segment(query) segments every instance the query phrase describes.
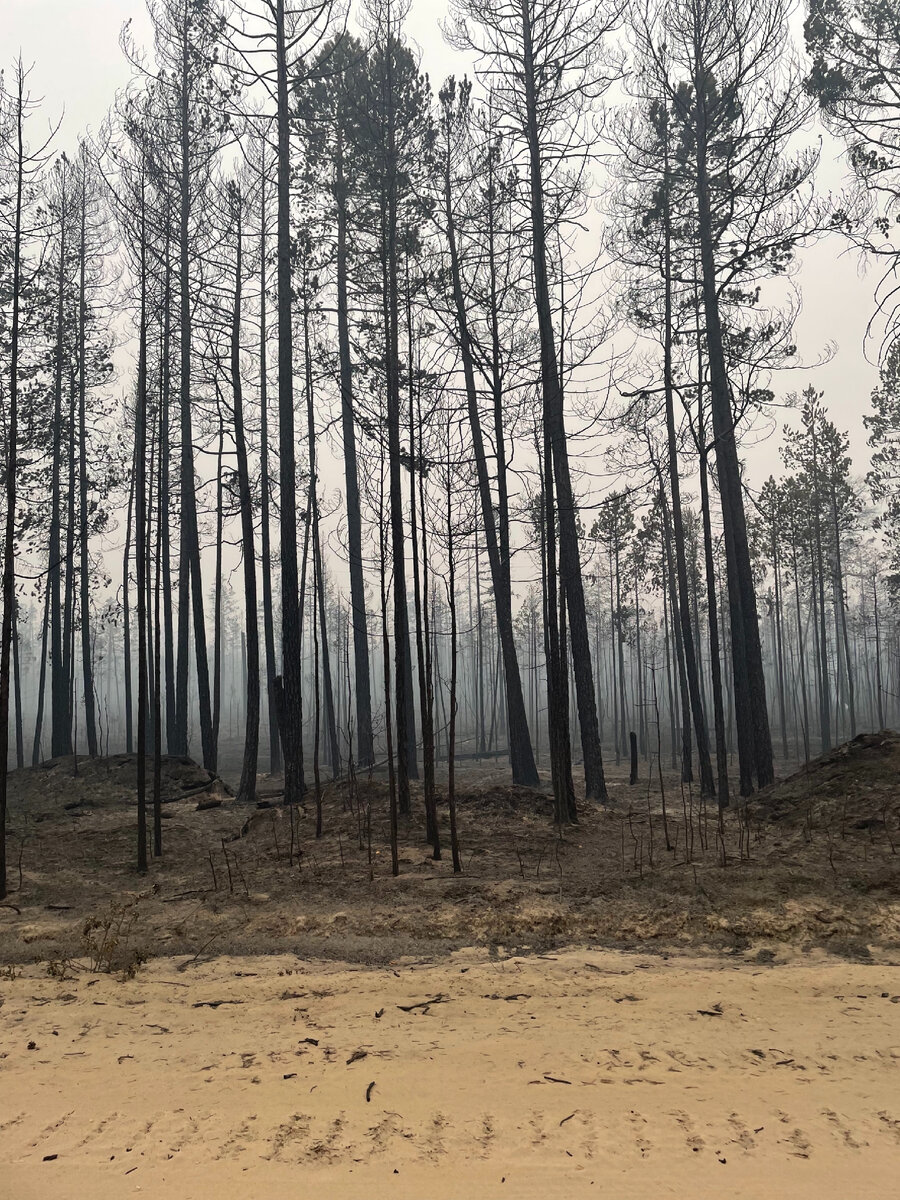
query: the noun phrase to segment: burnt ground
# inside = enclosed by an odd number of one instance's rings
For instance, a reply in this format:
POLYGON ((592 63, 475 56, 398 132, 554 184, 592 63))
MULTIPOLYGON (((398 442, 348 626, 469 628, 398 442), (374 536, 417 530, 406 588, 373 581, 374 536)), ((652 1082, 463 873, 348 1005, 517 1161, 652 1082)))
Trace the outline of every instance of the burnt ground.
POLYGON ((451 871, 446 800, 440 797, 444 858, 435 863, 424 840, 421 786, 413 784, 413 817, 401 821, 400 876, 390 875, 387 784, 379 778, 326 784, 323 796, 323 837, 315 839, 315 802, 291 812, 276 797, 280 780, 260 778, 265 807, 238 805, 226 784, 185 758, 164 760, 163 854, 143 876, 135 871, 135 756, 61 759, 10 774, 10 897, 0 909, 0 962, 63 962, 101 956, 113 967, 127 966, 135 957, 282 952, 375 963, 407 956, 427 958, 467 944, 537 952, 568 943, 671 949, 690 946, 777 957, 781 946, 821 946, 853 958, 900 946, 900 734, 885 732, 861 736, 724 814, 723 821, 673 776, 665 778, 665 818, 657 776, 629 787, 624 769, 609 767, 610 806, 580 803, 581 822, 561 832, 553 826, 549 792, 509 786, 506 764, 461 763, 458 779, 462 874, 451 871), (371 817, 371 862, 365 833, 367 806, 371 817))

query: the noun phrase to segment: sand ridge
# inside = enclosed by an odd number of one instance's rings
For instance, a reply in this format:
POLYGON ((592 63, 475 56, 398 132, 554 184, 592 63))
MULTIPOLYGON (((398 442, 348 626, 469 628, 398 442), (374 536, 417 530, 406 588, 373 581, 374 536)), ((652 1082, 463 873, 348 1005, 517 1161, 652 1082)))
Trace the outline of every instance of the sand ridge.
POLYGON ((0 984, 0 1197, 29 1200, 150 1196, 190 1200, 299 1196, 400 1198, 626 1196, 758 1197, 897 1196, 900 1177, 900 965, 836 960, 816 952, 780 966, 720 956, 694 958, 572 948, 545 956, 502 958, 474 949, 437 962, 404 962, 377 969, 302 961, 294 956, 152 961, 131 981, 79 972, 54 980, 34 966, 0 984))

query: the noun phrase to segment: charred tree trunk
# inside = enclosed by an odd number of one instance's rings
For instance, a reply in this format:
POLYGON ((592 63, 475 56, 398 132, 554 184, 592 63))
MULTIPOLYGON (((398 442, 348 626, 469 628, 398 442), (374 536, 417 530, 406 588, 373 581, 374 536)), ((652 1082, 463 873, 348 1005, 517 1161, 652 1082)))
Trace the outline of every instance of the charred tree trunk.
POLYGON ((669 188, 670 184, 668 134, 667 126, 664 132, 664 164, 663 211, 664 333, 663 342, 665 411, 668 452, 668 470, 671 495, 678 605, 678 614, 700 775, 701 796, 711 797, 715 792, 710 756, 707 725, 701 696, 697 654, 691 620, 683 512, 681 503, 677 432, 675 422, 672 355, 673 334, 672 317, 671 221, 669 188))
POLYGON ((180 153, 179 172, 179 297, 180 423, 181 443, 179 488, 181 507, 181 535, 179 561, 178 650, 176 672, 176 733, 178 753, 187 754, 188 696, 189 600, 191 605, 203 765, 214 771, 216 767, 216 749, 213 729, 194 469, 191 381, 192 375, 192 303, 190 268, 190 227, 192 211, 192 156, 191 151, 189 13, 186 5, 181 31, 181 58, 179 106, 180 153))
POLYGON ((473 356, 460 270, 452 198, 452 181, 449 160, 445 167, 444 187, 445 224, 450 255, 452 284, 457 323, 457 331, 463 368, 467 405, 479 491, 482 518, 496 609, 498 631, 503 657, 508 715, 510 760, 514 782, 526 786, 537 786, 539 779, 533 753, 514 637, 508 559, 508 528, 502 528, 499 538, 491 492, 475 382, 473 356))
POLYGON ((689 782, 693 780, 690 701, 681 624, 678 613, 678 603, 677 584, 672 556, 672 533, 668 504, 660 473, 660 505, 663 516, 663 552, 666 558, 670 610, 676 658, 681 718, 680 724, 681 736, 681 782, 689 782))
POLYGON ((297 554, 296 461, 294 439, 294 411, 292 325, 290 197, 290 111, 285 19, 285 0, 275 0, 277 115, 277 243, 278 377, 280 477, 280 515, 283 699, 282 744, 284 759, 286 804, 297 803, 304 793, 301 712, 301 646, 297 554))
POLYGON ((75 586, 76 496, 77 469, 76 414, 77 410, 76 391, 76 375, 73 364, 69 377, 69 401, 66 425, 66 458, 67 462, 65 560, 63 628, 63 666, 66 682, 65 723, 72 753, 78 749, 73 740, 75 643, 74 626, 76 590, 75 586))
MULTIPOLYGON (((322 677, 325 694, 325 712, 332 777, 337 778, 340 773, 340 750, 338 741, 331 668, 331 659, 327 633, 324 579, 324 568, 322 559, 318 500, 316 439, 308 297, 305 293, 303 305, 304 358, 310 473, 310 511, 308 519, 312 539, 315 604, 313 614, 313 625, 317 620, 321 635, 321 647, 317 640, 315 646, 317 659, 321 653, 322 677)), ((320 705, 320 685, 316 669, 316 706, 320 705)))
POLYGON ((50 617, 50 588, 48 579, 45 585, 44 606, 41 627, 40 660, 34 735, 32 749, 32 765, 37 766, 40 760, 46 687, 46 672, 50 617))
POLYGON ((756 600, 752 574, 734 422, 733 404, 723 343, 713 237, 709 178, 705 97, 710 86, 706 70, 698 67, 694 84, 696 102, 696 194, 702 280, 702 294, 710 377, 711 408, 725 539, 726 570, 731 618, 732 661, 741 794, 748 794, 756 783, 761 787, 772 783, 774 776, 756 600))
POLYGON ((95 696, 91 644, 89 546, 87 445, 86 424, 86 208, 87 202, 85 168, 82 163, 82 189, 80 210, 79 281, 79 306, 78 335, 79 339, 78 414, 80 581, 80 623, 83 694, 88 754, 94 758, 98 752, 95 696))
POLYGON ((12 624, 12 641, 13 679, 15 706, 15 725, 16 765, 20 770, 25 765, 24 742, 24 729, 20 651, 19 626, 19 608, 17 600, 14 604, 12 624))
POLYGON ((174 754, 178 741, 176 726, 176 692, 173 606, 170 600, 172 596, 170 510, 169 494, 170 490, 171 443, 170 438, 171 370, 171 312, 172 300, 169 214, 167 209, 164 242, 164 285, 162 323, 159 474, 160 505, 165 505, 160 514, 160 528, 161 584, 167 602, 162 606, 164 650, 166 746, 174 754))
POLYGON ((267 314, 267 187, 265 159, 263 156, 260 168, 261 183, 260 210, 260 319, 259 365, 260 379, 260 528, 263 605, 263 626, 266 661, 266 687, 269 734, 269 769, 272 774, 280 773, 282 767, 281 746, 275 688, 276 668, 271 548, 269 446, 267 314))
POLYGON ((215 560, 213 588, 213 657, 212 710, 212 743, 217 748, 219 738, 222 702, 222 569, 223 547, 223 481, 224 421, 220 388, 216 383, 216 398, 218 414, 218 444, 216 457, 215 560))
MULTIPOLYGON (((448 571, 447 592, 450 621, 450 681, 448 739, 448 802, 450 821, 451 853, 454 873, 462 872, 458 838, 455 781, 458 651, 457 617, 455 583, 455 556, 451 476, 449 468, 446 475, 446 507, 448 571)), ((447 446, 449 459, 450 441, 448 428, 447 446)))
POLYGON ((242 247, 243 242, 241 193, 235 192, 235 233, 236 239, 234 295, 232 318, 230 357, 234 418, 234 435, 236 452, 241 521, 242 554, 244 583, 247 679, 244 750, 238 798, 250 803, 255 802, 259 735, 260 698, 259 642, 255 539, 248 456, 244 420, 241 368, 242 247))
POLYGON ((63 634, 62 556, 61 543, 61 479, 63 439, 62 409, 63 369, 65 350, 65 266, 67 250, 67 184, 66 161, 63 157, 60 178, 60 206, 59 260, 57 276, 56 319, 56 337, 53 392, 53 436, 51 474, 51 509, 48 547, 50 598, 51 732, 51 758, 71 754, 71 730, 69 707, 69 685, 63 634))
POLYGON ((817 643, 819 658, 819 706, 821 751, 825 752, 831 748, 831 718, 830 685, 828 670, 828 656, 824 585, 824 557, 821 521, 821 500, 819 487, 818 438, 814 417, 811 428, 813 491, 812 499, 815 565, 814 570, 815 581, 814 585, 817 608, 817 643))
POLYGON ((851 655, 844 590, 843 566, 841 544, 841 534, 834 475, 832 471, 830 486, 830 495, 834 545, 834 574, 833 583, 835 604, 839 620, 839 632, 844 656, 848 694, 849 730, 850 739, 856 736, 857 729, 856 708, 856 694, 853 664, 851 660, 851 655))
MULTIPOLYGON (((407 257, 407 321, 408 338, 410 470, 410 520, 414 600, 415 634, 423 751, 423 793, 426 821, 426 840, 432 843, 434 860, 440 860, 441 854, 435 795, 435 759, 433 724, 433 709, 429 702, 428 674, 426 660, 426 634, 424 626, 422 591, 419 569, 419 546, 416 485, 416 480, 424 471, 424 460, 419 461, 417 470, 417 446, 415 432, 416 397, 410 283, 407 257)), ((418 451, 421 459, 422 452, 420 443, 418 451)))
POLYGON ((16 191, 12 245, 13 265, 12 288, 12 311, 10 331, 10 369, 8 391, 7 451, 5 466, 5 520, 3 554, 2 597, 3 608, 0 629, 0 901, 8 895, 7 868, 7 809, 10 670, 15 602, 15 547, 17 492, 18 392, 22 221, 25 160, 23 135, 24 71, 20 60, 17 71, 15 167, 16 191))
POLYGON ((701 444, 700 457, 701 510, 703 525, 704 554, 707 594, 709 637, 709 646, 713 699, 716 756, 716 779, 718 804, 720 809, 728 806, 730 802, 730 792, 728 770, 728 754, 723 691, 715 566, 712 537, 708 475, 708 450, 704 443, 702 415, 699 423, 701 444))
POLYGON ((135 448, 132 458, 126 525, 126 535, 123 556, 123 588, 122 592, 123 628, 123 651, 124 699, 126 734, 126 753, 132 753, 134 749, 133 732, 133 702, 131 636, 130 575, 130 560, 135 514, 136 454, 135 448))
POLYGON ((146 256, 147 250, 144 203, 144 187, 142 179, 141 189, 140 270, 140 284, 141 288, 136 418, 135 423, 135 537, 138 649, 137 759, 137 870, 143 872, 147 870, 146 778, 146 751, 148 703, 148 676, 146 606, 146 538, 147 528, 146 473, 147 381, 147 277, 146 256))
POLYGON ((335 191, 337 214, 337 305, 342 434, 347 516, 348 550, 353 635, 357 740, 357 757, 360 766, 369 767, 374 761, 368 634, 362 546, 362 529, 353 398, 353 375, 350 345, 348 294, 347 200, 342 140, 339 136, 335 167, 337 180, 335 191))
POLYGON ((410 812, 409 781, 417 772, 405 558, 400 430, 399 329, 396 126, 393 68, 393 35, 388 20, 383 102, 385 107, 386 139, 381 219, 382 223, 381 254, 387 409, 389 495, 393 580, 394 672, 398 806, 401 815, 410 812))
POLYGON ((584 765, 586 794, 589 799, 605 800, 607 796, 604 776, 579 549, 575 498, 570 475, 562 391, 557 362, 548 276, 542 168, 531 23, 527 0, 523 0, 521 8, 524 52, 524 83, 530 182, 530 215, 534 295, 539 329, 543 415, 551 450, 559 528, 559 563, 560 585, 564 590, 568 607, 584 765))

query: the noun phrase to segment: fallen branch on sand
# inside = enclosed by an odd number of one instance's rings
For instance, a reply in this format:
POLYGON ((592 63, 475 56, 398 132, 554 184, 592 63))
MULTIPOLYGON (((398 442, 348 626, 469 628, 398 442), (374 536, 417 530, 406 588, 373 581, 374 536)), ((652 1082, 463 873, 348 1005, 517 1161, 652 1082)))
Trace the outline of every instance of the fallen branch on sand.
POLYGON ((428 1000, 417 1002, 407 1006, 397 1004, 397 1008, 405 1012, 411 1012, 420 1008, 424 1010, 434 1004, 450 1002, 450 998, 439 993, 437 996, 428 1000))

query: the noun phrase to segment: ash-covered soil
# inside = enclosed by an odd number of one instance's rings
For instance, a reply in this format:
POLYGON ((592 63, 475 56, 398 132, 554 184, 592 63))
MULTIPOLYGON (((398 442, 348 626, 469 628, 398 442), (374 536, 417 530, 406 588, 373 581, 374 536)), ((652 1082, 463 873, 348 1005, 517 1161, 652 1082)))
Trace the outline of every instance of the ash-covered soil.
POLYGON ((710 948, 778 956, 781 947, 820 947, 858 959, 900 943, 900 734, 863 735, 722 816, 673 776, 664 776, 665 813, 657 773, 629 788, 624 769, 609 767, 610 806, 579 803, 580 825, 559 831, 553 824, 549 791, 512 787, 504 764, 462 763, 457 781, 463 872, 454 876, 450 859, 447 805, 440 780, 443 858, 435 862, 425 841, 421 788, 413 785, 413 813, 401 820, 400 876, 390 875, 387 783, 378 777, 324 785, 322 838, 315 838, 315 797, 293 812, 280 803, 278 779, 260 778, 264 808, 238 804, 227 785, 189 760, 166 758, 163 771, 163 853, 143 876, 135 870, 135 758, 126 754, 98 760, 66 758, 14 773, 10 777, 10 896, 0 911, 0 962, 87 962, 106 937, 108 965, 118 971, 145 957, 284 952, 378 964, 405 955, 431 957, 465 945, 540 952, 562 944, 710 948))

